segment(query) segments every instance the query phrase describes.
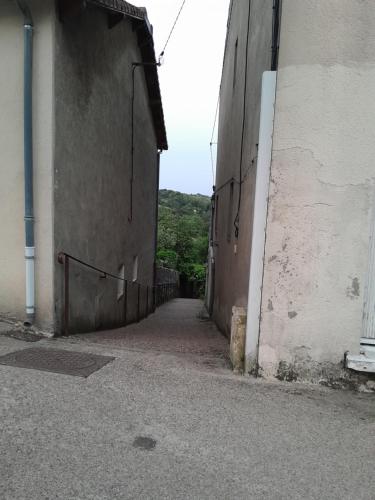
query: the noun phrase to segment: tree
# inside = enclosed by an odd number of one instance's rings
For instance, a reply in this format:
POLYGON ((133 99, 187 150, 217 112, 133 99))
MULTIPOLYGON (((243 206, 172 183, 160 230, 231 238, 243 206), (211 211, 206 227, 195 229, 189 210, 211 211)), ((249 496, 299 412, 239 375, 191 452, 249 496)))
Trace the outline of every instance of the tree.
POLYGON ((158 251, 157 256, 160 265, 178 270, 185 279, 203 284, 205 280, 208 245, 208 237, 211 203, 209 197, 201 195, 190 195, 169 190, 160 190, 158 251))

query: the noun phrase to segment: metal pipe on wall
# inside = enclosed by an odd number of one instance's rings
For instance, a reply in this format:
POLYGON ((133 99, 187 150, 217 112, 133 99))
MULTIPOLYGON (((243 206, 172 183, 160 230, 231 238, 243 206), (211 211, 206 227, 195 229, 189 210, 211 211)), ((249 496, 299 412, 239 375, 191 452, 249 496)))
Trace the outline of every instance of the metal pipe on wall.
POLYGON ((33 58, 33 35, 34 25, 30 9, 26 0, 15 0, 24 17, 24 181, 25 203, 25 251, 26 273, 26 316, 25 325, 29 325, 33 324, 35 316, 35 252, 34 229, 34 212, 33 189, 33 130, 32 126, 33 118, 32 92, 33 58))

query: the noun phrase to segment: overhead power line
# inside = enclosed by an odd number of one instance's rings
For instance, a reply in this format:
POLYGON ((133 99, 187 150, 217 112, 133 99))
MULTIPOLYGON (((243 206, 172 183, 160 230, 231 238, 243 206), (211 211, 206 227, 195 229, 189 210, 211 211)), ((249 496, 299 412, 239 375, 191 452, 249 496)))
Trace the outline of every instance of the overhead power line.
MULTIPOLYGON (((217 105, 215 113, 215 116, 213 128, 210 144, 211 160, 212 171, 213 181, 213 187, 215 188, 216 179, 215 178, 215 169, 213 151, 213 145, 217 145, 217 142, 212 142, 214 141, 214 137, 218 116, 220 104, 221 84, 220 82, 219 88, 217 105)), ((225 57, 226 57, 228 45, 229 36, 229 32, 231 24, 232 19, 233 1, 231 1, 229 7, 228 19, 227 23, 226 36, 223 61, 222 66, 222 72, 224 69, 225 57)))
POLYGON ((214 134, 215 132, 218 115, 220 99, 220 91, 219 93, 215 114, 214 123, 211 138, 210 144, 213 144, 214 134))
POLYGON ((213 142, 214 140, 214 135, 215 133, 218 116, 220 100, 220 90, 219 93, 215 114, 214 123, 210 142, 211 162, 212 169, 213 187, 215 184, 215 169, 213 151, 213 145, 217 145, 217 142, 213 142))
POLYGON ((160 54, 159 59, 159 64, 165 53, 165 51, 168 45, 176 26, 181 14, 186 2, 186 0, 183 0, 182 4, 179 10, 176 18, 174 22, 166 42, 162 51, 160 54))

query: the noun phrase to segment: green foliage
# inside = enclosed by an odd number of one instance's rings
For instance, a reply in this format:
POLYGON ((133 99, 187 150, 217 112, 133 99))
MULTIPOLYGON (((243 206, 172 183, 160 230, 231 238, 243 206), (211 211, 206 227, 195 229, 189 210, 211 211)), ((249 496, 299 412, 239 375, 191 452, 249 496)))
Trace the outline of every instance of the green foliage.
POLYGON ((193 267, 193 275, 195 280, 198 281, 205 281, 206 277, 206 268, 204 265, 200 264, 194 264, 193 267))
POLYGON ((164 267, 171 269, 176 269, 177 265, 178 257, 176 252, 172 250, 162 249, 158 249, 157 256, 158 264, 164 267))
POLYGON ((165 206, 159 206, 159 216, 158 239, 158 245, 159 249, 172 249, 176 246, 177 238, 177 220, 173 211, 173 210, 165 206))
POLYGON ((201 195, 190 195, 169 190, 161 190, 159 194, 159 217, 158 256, 158 263, 166 267, 176 269, 190 281, 204 282, 206 273, 206 266, 208 243, 208 236, 211 204, 209 197, 201 195))

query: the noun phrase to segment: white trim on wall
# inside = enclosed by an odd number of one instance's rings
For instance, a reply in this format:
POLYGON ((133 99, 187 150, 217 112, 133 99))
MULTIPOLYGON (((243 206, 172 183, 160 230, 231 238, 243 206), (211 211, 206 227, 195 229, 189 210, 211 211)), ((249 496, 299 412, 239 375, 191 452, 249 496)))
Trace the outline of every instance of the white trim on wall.
POLYGON ((259 143, 253 222, 249 285, 245 354, 246 372, 253 372, 257 366, 262 292, 264 265, 264 259, 270 178, 272 154, 273 134, 275 110, 276 86, 277 71, 268 71, 263 73, 262 84, 261 111, 260 120, 259 143))

